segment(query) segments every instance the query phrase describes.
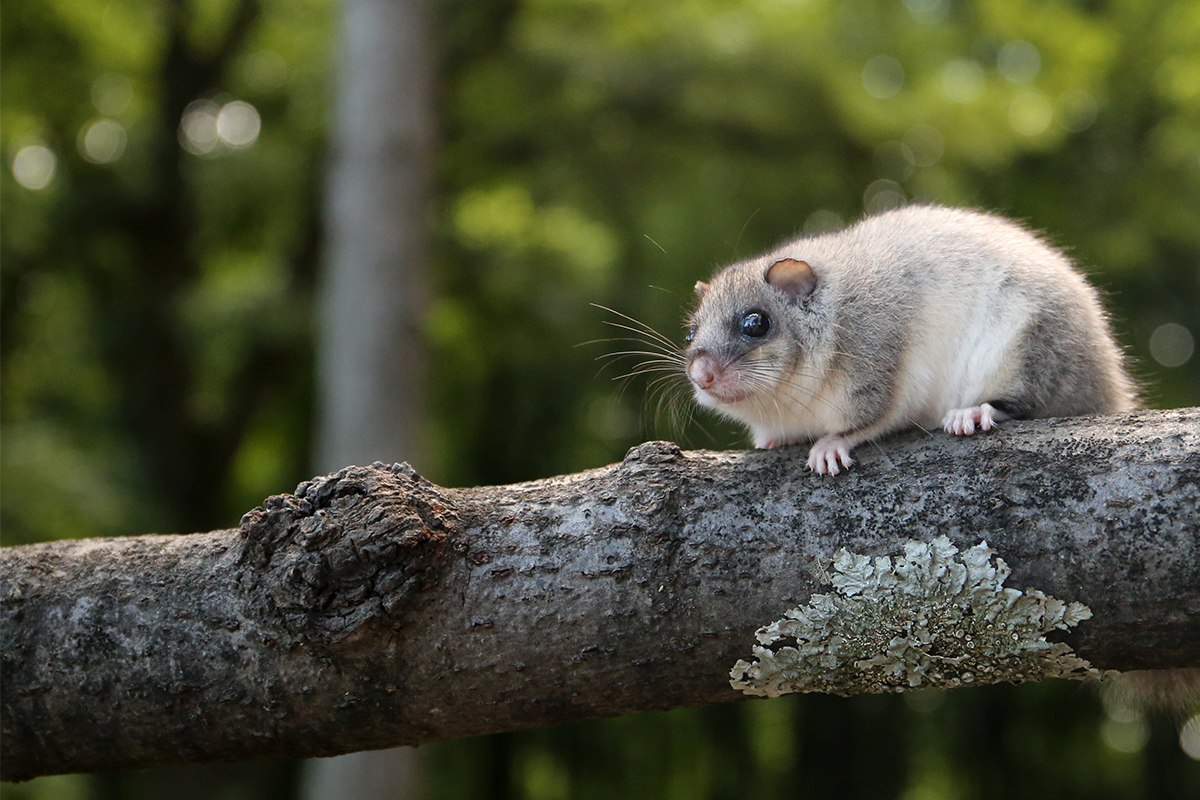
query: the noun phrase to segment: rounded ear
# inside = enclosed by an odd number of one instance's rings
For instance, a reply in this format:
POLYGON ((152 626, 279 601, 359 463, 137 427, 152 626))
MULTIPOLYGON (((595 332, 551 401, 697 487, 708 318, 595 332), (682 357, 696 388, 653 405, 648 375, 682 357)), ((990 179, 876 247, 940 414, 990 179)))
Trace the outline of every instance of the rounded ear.
POLYGON ((816 287, 817 279, 811 268, 807 262, 790 258, 786 258, 777 261, 769 267, 764 276, 766 283, 786 294, 790 302, 798 303, 804 300, 816 287))
POLYGON ((702 281, 697 281, 694 287, 694 292, 699 299, 703 299, 704 296, 710 285, 702 281))

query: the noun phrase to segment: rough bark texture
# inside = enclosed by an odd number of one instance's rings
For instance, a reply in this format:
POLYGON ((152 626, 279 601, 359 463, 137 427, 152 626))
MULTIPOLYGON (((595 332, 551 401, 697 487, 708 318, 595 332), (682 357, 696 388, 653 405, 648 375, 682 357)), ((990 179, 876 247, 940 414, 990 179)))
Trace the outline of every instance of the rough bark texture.
POLYGON ((1200 666, 1200 409, 1008 424, 970 440, 918 433, 859 451, 860 462, 846 475, 819 478, 804 469, 805 450, 690 453, 657 441, 632 449, 622 464, 516 486, 441 490, 403 466, 354 468, 311 481, 247 514, 239 531, 50 543, 2 550, 3 778, 172 763, 333 754, 617 714, 739 699, 727 682, 731 664, 748 654, 756 629, 820 591, 811 568, 843 547, 865 554, 896 553, 903 541, 945 535, 962 548, 986 539, 1014 570, 1008 584, 1087 604, 1095 614, 1065 637, 1076 653, 1102 669, 1200 666))

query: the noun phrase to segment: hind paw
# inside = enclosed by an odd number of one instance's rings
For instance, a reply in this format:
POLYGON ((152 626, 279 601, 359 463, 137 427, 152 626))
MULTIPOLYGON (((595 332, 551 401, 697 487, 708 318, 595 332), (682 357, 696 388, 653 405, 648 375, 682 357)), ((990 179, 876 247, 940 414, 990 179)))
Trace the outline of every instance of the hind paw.
POLYGON ((987 403, 981 405, 963 409, 955 409, 947 412, 941 424, 946 432, 956 435, 972 435, 978 430, 989 431, 1000 422, 1006 420, 1008 416, 987 403))

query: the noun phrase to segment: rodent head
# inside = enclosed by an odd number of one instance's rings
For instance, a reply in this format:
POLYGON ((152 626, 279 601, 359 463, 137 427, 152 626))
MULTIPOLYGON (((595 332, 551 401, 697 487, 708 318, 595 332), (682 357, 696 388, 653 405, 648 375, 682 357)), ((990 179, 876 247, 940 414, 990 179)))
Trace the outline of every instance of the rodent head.
POLYGON ((818 277, 808 263, 794 258, 757 259, 730 266, 717 274, 710 284, 696 283, 699 305, 691 317, 686 349, 686 372, 700 404, 716 408, 732 406, 778 390, 802 364, 806 353, 816 346, 820 329, 815 323, 812 306, 819 304, 818 277))

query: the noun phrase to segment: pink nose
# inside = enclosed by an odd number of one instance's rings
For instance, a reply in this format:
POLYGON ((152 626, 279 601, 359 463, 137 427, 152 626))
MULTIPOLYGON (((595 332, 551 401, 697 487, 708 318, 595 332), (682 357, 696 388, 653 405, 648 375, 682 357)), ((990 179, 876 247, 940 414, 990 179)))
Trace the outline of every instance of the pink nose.
POLYGON ((717 377, 715 366, 711 358, 707 356, 700 356, 694 360, 688 368, 688 375, 691 381, 697 386, 702 389, 710 389, 715 382, 717 377))

